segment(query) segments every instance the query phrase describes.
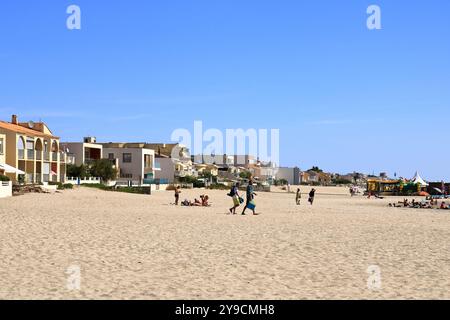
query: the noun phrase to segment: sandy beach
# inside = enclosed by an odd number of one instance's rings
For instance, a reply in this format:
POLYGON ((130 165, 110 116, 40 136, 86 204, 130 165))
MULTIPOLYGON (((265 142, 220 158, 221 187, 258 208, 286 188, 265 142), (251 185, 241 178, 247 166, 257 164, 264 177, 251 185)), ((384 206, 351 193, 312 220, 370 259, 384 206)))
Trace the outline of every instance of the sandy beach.
MULTIPOLYGON (((225 191, 208 191, 213 207, 207 208, 173 206, 173 193, 164 191, 149 196, 100 191, 82 187, 55 194, 32 194, 0 200, 0 299, 416 299, 421 298, 450 299, 450 211, 387 208, 387 203, 401 199, 369 199, 362 197, 350 198, 347 188, 319 188, 314 207, 309 206, 304 195, 300 206, 295 206, 295 195, 284 192, 261 193, 257 198, 257 211, 263 213, 258 216, 226 215, 231 202, 225 191), (81 290, 68 290, 66 270, 72 266, 79 266, 81 273, 81 290), (380 267, 382 287, 378 290, 369 290, 367 268, 373 265, 380 267)), ((181 198, 193 199, 206 191, 202 190, 183 190, 181 198)), ((302 187, 303 193, 310 190, 302 187)))

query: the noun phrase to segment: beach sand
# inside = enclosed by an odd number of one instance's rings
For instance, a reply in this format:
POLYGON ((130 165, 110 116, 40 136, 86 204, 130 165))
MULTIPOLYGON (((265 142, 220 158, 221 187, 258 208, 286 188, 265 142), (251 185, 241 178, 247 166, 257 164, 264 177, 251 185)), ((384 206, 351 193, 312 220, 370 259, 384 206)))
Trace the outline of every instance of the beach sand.
MULTIPOLYGON (((256 200, 259 216, 226 215, 231 202, 225 191, 207 191, 214 206, 207 208, 173 206, 173 192, 159 191, 150 196, 100 191, 83 187, 54 194, 32 194, 0 200, 0 299, 404 299, 430 298, 435 299, 450 299, 450 211, 389 208, 386 203, 402 199, 369 199, 362 197, 350 198, 347 188, 319 188, 314 207, 309 206, 304 195, 300 206, 295 206, 295 195, 284 192, 260 193, 256 200), (368 267, 374 265, 381 269, 381 287, 377 290, 368 288, 368 267), (65 274, 71 266, 80 267, 81 283, 80 290, 69 290, 66 280, 74 274, 65 274)), ((181 199, 198 197, 205 190, 183 190, 181 199)), ((310 190, 302 187, 303 193, 310 190)))

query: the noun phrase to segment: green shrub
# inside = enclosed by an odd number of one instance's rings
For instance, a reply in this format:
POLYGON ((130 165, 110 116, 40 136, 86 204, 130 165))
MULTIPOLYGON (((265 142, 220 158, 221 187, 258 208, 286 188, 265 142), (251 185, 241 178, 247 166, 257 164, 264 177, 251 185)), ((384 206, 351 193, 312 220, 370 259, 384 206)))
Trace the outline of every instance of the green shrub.
POLYGON ((194 184, 197 180, 197 178, 193 176, 186 176, 184 177, 179 177, 178 179, 180 183, 189 184, 194 184))
POLYGON ((205 183, 204 182, 199 180, 195 180, 193 183, 193 187, 196 188, 201 188, 205 187, 205 183))
POLYGON ((0 175, 0 181, 6 181, 6 182, 10 181, 10 178, 6 176, 2 175, 0 175))
POLYGON ((208 187, 209 189, 218 190, 228 190, 232 187, 221 184, 213 184, 208 187))
POLYGON ((102 190, 111 191, 113 190, 113 187, 109 187, 103 184, 82 184, 83 187, 94 188, 102 190))
POLYGON ((121 192, 137 194, 150 194, 150 187, 119 187, 114 191, 121 192))
POLYGON ((100 177, 103 182, 111 181, 112 180, 116 179, 117 175, 117 171, 114 167, 111 161, 107 159, 98 159, 100 160, 95 160, 91 165, 91 166, 90 170, 92 175, 96 177, 100 177))
POLYGON ((55 185, 57 186, 57 190, 73 189, 73 185, 71 184, 64 184, 60 182, 48 182, 48 185, 55 185))
POLYGON ((68 164, 67 167, 67 175, 68 177, 79 178, 83 179, 91 176, 90 170, 88 166, 84 165, 77 166, 73 164, 68 164))
POLYGON ((110 191, 121 192, 137 194, 150 194, 150 187, 118 187, 116 188, 107 186, 103 184, 85 184, 81 185, 84 187, 93 188, 99 189, 105 191, 110 191))
POLYGON ((252 176, 252 173, 249 171, 241 171, 239 175, 241 179, 245 179, 249 180, 252 176))
POLYGON ((338 178, 333 180, 333 183, 339 185, 345 185, 352 184, 352 181, 348 180, 349 179, 338 178))

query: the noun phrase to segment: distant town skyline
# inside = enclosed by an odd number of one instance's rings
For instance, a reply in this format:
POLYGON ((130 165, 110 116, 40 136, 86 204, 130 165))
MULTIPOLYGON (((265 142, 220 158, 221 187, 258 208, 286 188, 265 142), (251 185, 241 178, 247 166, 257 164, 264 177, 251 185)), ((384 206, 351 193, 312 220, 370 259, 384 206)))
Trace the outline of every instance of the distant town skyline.
POLYGON ((84 136, 96 136, 99 141, 156 141, 169 143, 173 131, 179 128, 193 129, 193 122, 201 119, 207 128, 228 129, 280 129, 280 166, 297 166, 305 170, 317 165, 325 171, 345 174, 355 171, 367 174, 386 172, 391 176, 412 178, 418 169, 424 179, 433 181, 450 180, 446 142, 450 112, 450 23, 448 16, 450 1, 434 0, 420 3, 407 1, 372 1, 358 0, 350 2, 310 1, 194 1, 135 1, 95 2, 83 0, 53 2, 47 0, 34 3, 19 0, 3 4, 0 16, 0 36, 2 40, 0 55, 0 120, 10 121, 12 114, 18 114, 20 121, 45 121, 63 141, 81 141, 84 136), (368 30, 366 10, 373 3, 381 8, 382 30, 368 30), (67 7, 73 3, 81 8, 81 30, 67 30, 67 7))

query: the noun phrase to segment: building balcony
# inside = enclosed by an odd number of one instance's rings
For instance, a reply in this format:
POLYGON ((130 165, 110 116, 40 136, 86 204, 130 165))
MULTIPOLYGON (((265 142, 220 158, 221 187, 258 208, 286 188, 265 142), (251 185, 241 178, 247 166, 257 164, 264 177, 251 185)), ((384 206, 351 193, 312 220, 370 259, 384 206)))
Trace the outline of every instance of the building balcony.
POLYGON ((150 167, 145 167, 144 170, 144 174, 153 173, 154 169, 152 166, 148 166, 150 167))

